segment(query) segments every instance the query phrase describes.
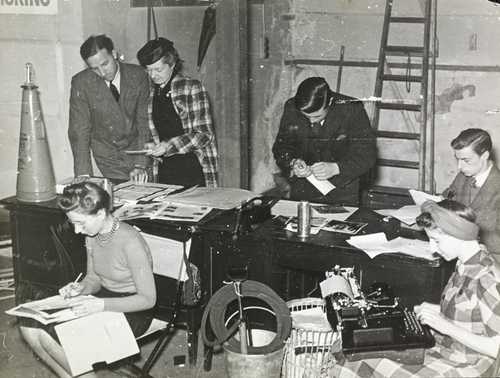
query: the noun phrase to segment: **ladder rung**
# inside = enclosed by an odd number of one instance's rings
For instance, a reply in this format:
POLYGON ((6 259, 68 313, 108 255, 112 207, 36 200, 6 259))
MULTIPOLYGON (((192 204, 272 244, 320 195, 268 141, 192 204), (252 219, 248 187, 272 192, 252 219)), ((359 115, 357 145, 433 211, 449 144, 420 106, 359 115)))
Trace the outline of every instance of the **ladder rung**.
POLYGON ((395 167, 399 168, 418 169, 419 169, 419 162, 407 161, 402 160, 384 159, 377 159, 376 163, 379 166, 395 167))
POLYGON ((420 112, 421 109, 421 105, 414 104, 396 103, 379 102, 375 104, 379 109, 398 110, 402 110, 420 112))
POLYGON ((425 18, 421 17, 390 17, 390 22, 397 23, 425 23, 425 18))
POLYGON ((418 76, 408 75, 410 76, 404 75, 400 75, 384 74, 382 78, 383 80, 390 81, 410 82, 422 82, 423 79, 422 76, 418 76))
POLYGON ((424 48, 419 46, 405 46, 393 45, 390 45, 386 46, 385 51, 386 55, 397 56, 405 56, 409 54, 413 55, 414 56, 423 56, 424 50, 424 48))
POLYGON ((380 131, 377 131, 377 137, 383 138, 394 139, 415 140, 420 140, 420 134, 418 133, 398 132, 378 130, 380 131))

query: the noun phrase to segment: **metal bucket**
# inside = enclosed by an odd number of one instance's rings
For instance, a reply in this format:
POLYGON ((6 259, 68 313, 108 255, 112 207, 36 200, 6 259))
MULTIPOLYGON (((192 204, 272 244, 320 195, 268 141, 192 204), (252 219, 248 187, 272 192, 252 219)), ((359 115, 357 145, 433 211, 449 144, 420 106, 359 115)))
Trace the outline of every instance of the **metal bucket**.
MULTIPOLYGON (((229 378, 280 378, 281 370, 283 360, 284 348, 279 349, 269 354, 243 354, 234 352, 228 349, 223 346, 224 350, 226 373, 229 378)), ((257 347, 267 345, 275 338, 276 334, 271 331, 256 329, 251 329, 252 344, 257 347)))

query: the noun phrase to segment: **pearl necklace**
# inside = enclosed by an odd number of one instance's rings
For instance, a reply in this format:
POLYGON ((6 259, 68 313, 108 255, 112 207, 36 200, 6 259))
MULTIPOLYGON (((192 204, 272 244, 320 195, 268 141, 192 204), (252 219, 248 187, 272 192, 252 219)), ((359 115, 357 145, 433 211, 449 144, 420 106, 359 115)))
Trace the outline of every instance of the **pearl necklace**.
POLYGON ((119 224, 119 220, 117 218, 113 218, 113 223, 110 231, 102 234, 100 233, 97 234, 96 238, 99 243, 104 244, 110 241, 113 237, 118 228, 119 224))

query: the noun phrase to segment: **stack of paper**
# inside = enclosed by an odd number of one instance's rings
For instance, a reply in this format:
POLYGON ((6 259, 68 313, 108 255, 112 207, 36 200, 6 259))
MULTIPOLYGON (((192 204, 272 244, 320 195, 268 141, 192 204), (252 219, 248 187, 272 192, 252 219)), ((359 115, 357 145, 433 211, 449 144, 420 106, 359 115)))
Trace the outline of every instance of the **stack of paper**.
POLYGON ((387 253, 401 253, 430 260, 436 259, 436 257, 431 250, 429 242, 413 239, 409 239, 401 237, 388 241, 384 233, 378 233, 358 236, 354 236, 346 240, 350 244, 362 250, 371 258, 373 258, 380 254, 387 253))
POLYGON ((61 322, 77 318, 71 308, 80 302, 94 297, 90 295, 73 297, 66 299, 59 295, 55 295, 47 298, 22 304, 6 311, 5 312, 10 315, 35 319, 44 325, 57 322, 61 322))

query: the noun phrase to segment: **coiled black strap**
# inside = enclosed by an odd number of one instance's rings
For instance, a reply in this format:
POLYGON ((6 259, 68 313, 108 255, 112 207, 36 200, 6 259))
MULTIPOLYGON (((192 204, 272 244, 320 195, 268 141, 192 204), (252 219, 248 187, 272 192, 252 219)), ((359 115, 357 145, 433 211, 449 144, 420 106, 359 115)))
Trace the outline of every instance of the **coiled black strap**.
MULTIPOLYGON (((225 323, 225 315, 227 306, 238 299, 233 285, 226 285, 220 289, 212 296, 207 305, 203 314, 201 328, 202 336, 206 345, 211 346, 220 345, 225 343, 225 347, 229 350, 237 353, 241 353, 240 342, 231 336, 236 332, 238 322, 228 329, 225 323), (215 336, 215 340, 209 340, 207 334, 207 320, 210 319, 210 326, 212 331, 215 336)), ((248 280, 241 282, 240 288, 241 297, 254 298, 266 303, 275 315, 276 319, 276 335, 272 341, 266 345, 257 347, 253 346, 248 346, 248 354, 266 354, 271 353, 282 348, 291 331, 292 322, 289 309, 284 301, 268 286, 256 281, 248 280)))

